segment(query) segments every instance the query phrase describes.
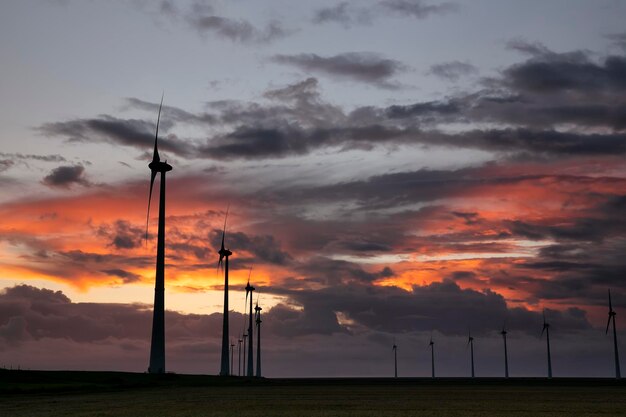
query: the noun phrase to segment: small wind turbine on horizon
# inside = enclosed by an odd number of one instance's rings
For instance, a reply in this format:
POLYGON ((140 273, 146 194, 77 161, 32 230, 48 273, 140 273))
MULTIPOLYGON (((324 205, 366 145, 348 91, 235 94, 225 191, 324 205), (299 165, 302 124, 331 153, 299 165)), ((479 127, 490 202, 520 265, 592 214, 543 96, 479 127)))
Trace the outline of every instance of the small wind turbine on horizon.
POLYGON ((240 337, 238 339, 238 376, 241 376, 241 351, 243 339, 244 338, 240 337))
POLYGON ((468 332, 468 341, 466 347, 467 349, 468 345, 470 347, 471 359, 471 377, 473 378, 475 377, 474 358, 474 350, 473 343, 474 339, 471 335, 471 328, 468 332))
POLYGON ((618 345, 616 329, 616 325, 615 321, 616 313, 612 308, 611 296, 610 289, 608 291, 609 305, 608 320, 606 328, 605 334, 608 334, 610 324, 613 323, 613 338, 614 346, 615 368, 615 375, 617 379, 621 378, 618 349, 618 345))
POLYGON ((146 245, 148 238, 148 231, 150 208, 154 182, 158 173, 161 173, 160 182, 159 212, 158 221, 157 248, 155 283, 155 290, 150 354, 149 373, 165 373, 165 340, 164 317, 165 245, 165 207, 166 173, 172 169, 172 166, 160 160, 158 149, 158 131, 163 101, 163 94, 159 107, 156 128, 152 161, 148 165, 151 171, 151 175, 147 213, 146 228, 146 245))
POLYGON ((255 320, 257 331, 257 358, 256 377, 259 378, 262 376, 261 369, 261 322, 262 324, 261 316, 261 312, 262 308, 259 305, 259 298, 257 294, 257 300, 256 305, 254 309, 255 311, 255 320))
POLYGON ((430 343, 429 341, 429 346, 431 350, 431 374, 432 378, 435 378, 435 370, 434 351, 434 342, 432 337, 432 333, 431 331, 430 343))
POLYGON ((249 323, 247 335, 249 339, 248 340, 248 351, 247 376, 252 377, 254 376, 253 371, 253 320, 252 314, 253 306, 252 308, 253 301, 252 299, 253 295, 254 287, 250 285, 250 280, 251 272, 252 268, 250 268, 248 280, 247 284, 245 288, 246 292, 246 297, 245 302, 247 303, 248 299, 248 295, 250 297, 249 308, 249 323))
POLYGON ((225 249, 225 231, 229 208, 227 208, 225 216, 220 250, 218 251, 219 257, 217 269, 219 270, 221 266, 223 266, 224 272, 224 296, 223 319, 222 340, 220 376, 225 376, 230 374, 228 361, 229 349, 229 299, 228 295, 229 275, 229 258, 233 253, 229 250, 225 249))
POLYGON ((233 342, 231 337, 230 352, 231 359, 230 364, 230 374, 231 376, 234 375, 234 348, 235 344, 233 342))
POLYGON ((394 337, 394 342, 392 348, 394 355, 394 377, 396 378, 398 377, 397 364, 397 347, 395 338, 394 337))
POLYGON ((546 321, 545 312, 545 308, 543 311, 543 326, 541 335, 542 337, 544 332, 546 333, 547 349, 547 356, 548 374, 548 378, 552 378, 552 369, 551 358, 550 345, 549 332, 550 324, 546 321))
POLYGON ((503 324, 502 331, 499 333, 502 335, 504 344, 504 350, 505 370, 505 378, 509 378, 508 356, 507 345, 507 339, 506 322, 504 322, 503 324))

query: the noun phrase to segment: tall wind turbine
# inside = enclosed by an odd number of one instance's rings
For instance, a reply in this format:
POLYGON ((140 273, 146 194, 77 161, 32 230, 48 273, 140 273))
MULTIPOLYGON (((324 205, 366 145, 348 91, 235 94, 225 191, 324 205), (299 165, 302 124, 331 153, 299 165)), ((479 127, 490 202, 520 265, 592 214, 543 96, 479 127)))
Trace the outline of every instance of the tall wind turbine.
POLYGON ((247 364, 246 359, 246 345, 247 333, 245 333, 242 335, 243 343, 243 357, 244 377, 246 374, 246 368, 247 364))
POLYGON ((546 322, 545 313, 545 308, 543 311, 543 326, 541 335, 542 337, 544 332, 546 333, 547 349, 547 354, 548 374, 548 378, 552 378, 552 371, 551 358, 550 347, 549 332, 550 324, 546 322))
POLYGON ((252 295, 255 288, 250 285, 250 277, 251 269, 250 271, 247 284, 245 288, 246 292, 246 303, 248 296, 250 297, 249 308, 248 344, 248 352, 247 375, 249 377, 253 377, 253 328, 252 305, 252 295))
POLYGON ((502 335, 504 344, 504 349, 505 369, 505 377, 507 378, 509 377, 508 358, 507 344, 507 340, 506 321, 503 325, 502 330, 500 333, 502 335))
POLYGON ((257 358, 256 377, 259 378, 262 376, 261 369, 261 322, 262 324, 261 316, 261 312, 262 308, 258 304, 258 296, 257 301, 255 308, 255 319, 257 331, 257 358))
POLYGON ((618 346, 616 330, 616 325, 615 320, 616 312, 612 308, 610 288, 608 292, 609 298, 609 311, 608 315, 609 315, 605 334, 608 334, 609 326, 612 320, 613 324, 613 338, 614 344, 615 366, 615 374, 617 379, 621 379, 618 350, 618 346))
POLYGON ((241 376, 241 351, 243 339, 240 337, 238 340, 238 376, 241 376))
POLYGON ((158 130, 163 100, 163 95, 159 107, 152 160, 149 164, 151 175, 146 226, 146 243, 148 236, 148 227, 152 192, 154 183, 157 173, 161 173, 160 180, 159 214, 158 223, 157 250, 155 282, 155 291, 152 328, 149 373, 165 373, 165 343, 164 320, 164 303, 165 259, 165 206, 166 172, 173 169, 166 161, 162 162, 159 157, 157 139, 158 141, 158 130))
POLYGON ((226 224, 228 213, 228 207, 225 216, 223 231, 221 242, 221 247, 219 251, 218 270, 222 265, 224 269, 224 298, 223 321, 222 337, 221 364, 220 375, 223 376, 229 375, 229 365, 228 361, 229 351, 229 307, 228 288, 229 266, 229 257, 233 253, 229 250, 225 249, 225 236, 226 224))
POLYGON ((397 366, 397 347, 396 342, 394 337, 394 342, 392 348, 392 349, 394 353, 394 377, 396 378, 398 377, 397 366))
POLYGON ((434 342, 432 338, 432 332, 430 340, 429 345, 431 349, 431 370, 432 378, 435 378, 435 370, 434 351, 434 342))
POLYGON ((468 340, 466 348, 468 346, 470 347, 471 357, 471 375, 473 379, 475 377, 474 358, 474 354, 473 343, 474 339, 471 335, 471 330, 469 330, 468 335, 468 340))

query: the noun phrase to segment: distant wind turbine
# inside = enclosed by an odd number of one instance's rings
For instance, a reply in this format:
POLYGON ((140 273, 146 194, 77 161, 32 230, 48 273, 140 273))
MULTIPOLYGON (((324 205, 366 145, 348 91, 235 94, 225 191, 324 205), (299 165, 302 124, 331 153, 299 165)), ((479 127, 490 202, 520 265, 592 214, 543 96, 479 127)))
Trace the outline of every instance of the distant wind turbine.
MULTIPOLYGON (((242 335, 243 343, 243 357, 244 377, 246 374, 246 347, 247 333, 245 333, 242 335)), ((245 318, 245 315, 244 316, 245 318)))
POLYGON ((261 316, 261 312, 262 308, 258 305, 258 295, 257 298, 257 302, 255 308, 255 319, 257 331, 257 358, 256 377, 259 378, 262 376, 261 369, 261 322, 262 324, 261 316))
POLYGON ((164 319, 164 295, 165 289, 164 285, 165 277, 165 207, 166 173, 172 169, 171 165, 161 161, 158 151, 158 130, 163 100, 163 94, 162 96, 157 119, 153 153, 153 160, 148 164, 151 171, 151 175, 146 226, 146 243, 147 245, 150 207, 154 182, 158 172, 161 174, 160 181, 159 213, 158 224, 157 249, 154 304, 150 356, 149 373, 165 373, 165 342, 164 319))
POLYGON ((397 347, 396 342, 394 337, 394 342, 392 348, 392 349, 394 353, 394 377, 396 378, 398 377, 397 366, 397 347))
POLYGON ((230 373, 229 373, 231 376, 234 375, 234 347, 235 345, 231 338, 230 351, 231 360, 230 365, 230 373))
POLYGON ((225 216, 220 250, 218 252, 219 256, 218 265, 218 270, 222 265, 224 269, 224 297, 223 318, 222 341, 220 375, 225 376, 230 374, 228 361, 229 349, 229 299, 228 295, 229 275, 229 258, 233 253, 229 250, 225 249, 225 233, 228 214, 229 209, 227 208, 225 216))
POLYGON ((552 378, 552 367, 551 360, 550 343, 549 334, 550 324, 546 322, 545 313, 545 308, 543 311, 543 326, 541 335, 542 337, 544 332, 546 333, 547 349, 547 356, 548 374, 548 378, 552 378))
POLYGON ((253 291, 256 289, 250 285, 250 280, 251 268, 250 270, 248 280, 248 282, 245 288, 246 292, 246 303, 249 295, 250 299, 249 306, 249 323, 247 335, 248 335, 248 352, 247 375, 249 377, 254 377, 253 370, 253 327, 252 306, 253 302, 252 297, 253 291))
POLYGON ((616 325, 615 321, 616 313, 612 308, 611 296, 610 289, 608 290, 609 300, 609 307, 608 320, 605 334, 608 334, 609 326, 612 321, 614 347, 615 365, 615 374, 617 379, 621 378, 618 350, 618 346, 616 329, 616 325))
POLYGON ((471 375, 473 379, 475 377, 474 358, 474 352, 473 343, 474 339, 471 335, 471 328, 468 333, 468 341, 466 347, 468 346, 470 347, 471 357, 471 375))
POLYGON ((434 342, 432 336, 432 332, 430 340, 429 345, 431 349, 431 370, 432 378, 435 378, 435 370, 434 351, 434 342))
POLYGON ((241 349, 243 340, 241 336, 238 340, 238 376, 241 376, 241 349))
POLYGON ((506 321, 503 325, 502 330, 500 333, 502 335, 504 344, 504 349, 505 369, 505 377, 508 378, 509 376, 508 357, 507 344, 507 340, 506 321))

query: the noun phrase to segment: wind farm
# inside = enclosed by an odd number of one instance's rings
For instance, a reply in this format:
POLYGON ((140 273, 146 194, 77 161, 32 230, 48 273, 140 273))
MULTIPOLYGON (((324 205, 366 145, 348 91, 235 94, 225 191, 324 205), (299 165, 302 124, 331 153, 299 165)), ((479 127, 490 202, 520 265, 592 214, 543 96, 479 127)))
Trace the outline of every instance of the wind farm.
POLYGON ((321 416, 626 415, 623 366, 626 295, 626 2, 612 0, 537 2, 449 0, 316 0, 298 3, 278 0, 38 1, 0 2, 0 93, 0 415, 154 415, 321 416))

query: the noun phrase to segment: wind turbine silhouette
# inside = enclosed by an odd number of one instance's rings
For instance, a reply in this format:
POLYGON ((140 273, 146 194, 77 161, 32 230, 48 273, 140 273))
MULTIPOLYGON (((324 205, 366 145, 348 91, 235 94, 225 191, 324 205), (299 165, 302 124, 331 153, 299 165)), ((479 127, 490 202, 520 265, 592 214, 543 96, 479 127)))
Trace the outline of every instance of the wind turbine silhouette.
POLYGON ((499 333, 502 335, 504 344, 504 349, 505 369, 505 377, 507 378, 509 377, 508 358, 507 343, 507 339, 506 322, 503 323, 502 331, 499 333))
POLYGON ((255 288, 250 285, 250 277, 252 269, 250 267, 248 282, 245 288, 246 292, 246 303, 248 298, 248 295, 250 295, 249 313, 248 339, 248 352, 247 375, 249 377, 253 377, 253 329, 252 306, 252 295, 255 288))
POLYGON ((221 364, 220 375, 225 376, 230 374, 228 361, 229 349, 229 307, 228 288, 229 266, 229 257, 233 253, 229 250, 225 249, 225 236, 226 224, 229 208, 227 208, 224 221, 224 224, 220 250, 218 251, 219 257, 217 269, 223 266, 224 270, 224 298, 223 321, 222 337, 221 364))
MULTIPOLYGON (((245 333, 242 335, 243 343, 243 361, 244 373, 244 377, 246 374, 246 345, 247 333, 245 333)), ((244 317, 245 319, 245 315, 244 313, 244 317)))
POLYGON ((161 173, 160 182, 159 215, 158 222, 157 251, 155 281, 155 289, 151 343, 149 373, 165 373, 165 343, 164 320, 164 303, 165 257, 165 205, 166 173, 173 168, 166 162, 161 162, 158 150, 158 130, 163 100, 163 94, 158 113, 152 161, 148 165, 151 171, 151 175, 146 225, 146 245, 148 237, 148 229, 151 199, 154 183, 157 173, 161 173))
POLYGON ((545 308, 543 311, 543 326, 541 335, 542 337, 544 332, 546 333, 547 349, 547 354, 548 374, 548 378, 552 378, 552 371, 551 358, 550 347, 549 332, 550 324, 546 322, 545 313, 545 308))
POLYGON ((259 378, 262 376, 261 371, 261 322, 262 324, 261 316, 261 312, 262 308, 258 305, 259 298, 257 295, 257 300, 255 308, 255 319, 257 331, 257 358, 256 377, 259 378))
POLYGON ((431 370, 432 378, 435 378, 435 370, 434 351, 434 342, 432 338, 432 331, 430 340, 429 345, 431 349, 431 370))
POLYGON ((471 375, 473 379, 475 377, 474 360, 474 354, 473 343, 474 339, 471 335, 471 328, 468 332, 468 341, 466 347, 466 349, 468 345, 470 347, 471 357, 471 375))
POLYGON ((230 368, 230 375, 233 375, 234 373, 234 348, 235 344, 233 342, 231 337, 230 352, 231 357, 230 368))
POLYGON ((397 366, 397 347, 395 338, 394 337, 394 342, 392 348, 392 349, 394 353, 394 377, 396 378, 398 377, 397 366))
POLYGON ((238 376, 241 376, 241 351, 243 339, 241 338, 242 337, 238 338, 238 376))
POLYGON ((605 334, 608 334, 609 326, 612 320, 613 324, 613 338, 614 344, 615 366, 615 374, 617 379, 621 378, 618 350, 618 346, 616 330, 616 325, 615 320, 616 312, 612 308, 610 288, 608 291, 609 301, 609 305, 608 320, 605 334))

